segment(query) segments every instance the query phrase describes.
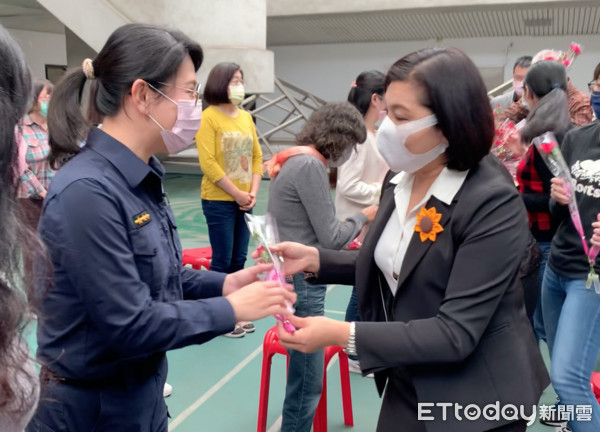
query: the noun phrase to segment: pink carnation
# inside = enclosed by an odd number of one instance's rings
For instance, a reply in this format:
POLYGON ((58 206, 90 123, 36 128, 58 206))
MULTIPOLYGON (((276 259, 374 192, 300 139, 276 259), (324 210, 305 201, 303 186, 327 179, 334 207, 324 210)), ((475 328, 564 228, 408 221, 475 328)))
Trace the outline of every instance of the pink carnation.
POLYGON ((571 63, 571 61, 566 59, 564 60, 562 61, 564 62, 562 62, 565 67, 569 67, 571 63))
POLYGON ((574 54, 579 55, 582 53, 581 45, 574 43, 570 45, 570 49, 574 54))

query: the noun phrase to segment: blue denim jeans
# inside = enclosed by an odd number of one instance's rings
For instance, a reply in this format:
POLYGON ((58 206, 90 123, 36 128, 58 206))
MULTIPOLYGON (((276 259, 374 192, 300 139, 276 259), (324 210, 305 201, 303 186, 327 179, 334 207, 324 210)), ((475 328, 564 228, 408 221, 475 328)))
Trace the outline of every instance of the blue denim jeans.
POLYGON ((592 407, 591 421, 573 421, 568 424, 574 432, 600 432, 600 407, 590 388, 590 376, 594 369, 600 347, 600 297, 594 290, 585 288, 586 280, 566 278, 555 273, 550 267, 546 267, 542 290, 542 304, 547 340, 551 355, 551 377, 553 386, 560 399, 560 403, 567 406, 587 405, 592 407))
MULTIPOLYGON (((546 336, 542 308, 542 295, 541 290, 535 310, 533 320, 534 332, 537 341, 542 340, 546 341, 546 336)), ((539 283, 541 288, 543 283, 544 273, 549 256, 551 247, 551 242, 538 242, 538 246, 542 255, 540 265, 540 279, 539 283)))
MULTIPOLYGON (((324 351, 320 350, 310 354, 306 354, 289 349, 289 365, 285 398, 283 408, 281 432, 310 432, 316 409, 321 395, 324 369, 324 351)), ((300 317, 313 316, 323 316, 324 308, 326 289, 326 285, 311 285, 304 280, 304 274, 300 273, 293 276, 293 283, 297 298, 295 306, 295 314, 300 317)))
POLYGON ((202 200, 202 207, 208 227, 209 238, 212 250, 211 270, 219 272, 230 273, 243 269, 247 255, 250 234, 245 221, 244 216, 246 212, 239 209, 239 205, 235 202, 223 201, 202 200))

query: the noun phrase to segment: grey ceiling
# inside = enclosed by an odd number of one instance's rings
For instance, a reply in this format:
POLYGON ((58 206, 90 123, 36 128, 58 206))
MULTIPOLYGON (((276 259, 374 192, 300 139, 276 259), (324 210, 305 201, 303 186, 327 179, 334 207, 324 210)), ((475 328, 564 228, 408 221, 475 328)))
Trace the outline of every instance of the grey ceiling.
POLYGON ((553 7, 519 7, 513 5, 505 8, 491 7, 467 8, 388 11, 357 14, 311 15, 288 17, 268 17, 267 36, 267 45, 289 45, 331 43, 388 41, 489 37, 514 36, 541 36, 588 35, 600 33, 600 2, 573 2, 571 6, 553 7))
MULTIPOLYGON (((415 40, 486 37, 523 36, 600 35, 600 0, 590 1, 572 1, 544 7, 521 5, 511 5, 506 7, 482 6, 475 8, 434 8, 415 10, 395 10, 354 14, 308 15, 267 18, 267 46, 282 45, 415 40)), ((64 33, 64 26, 34 0, 0 0, 0 24, 9 28, 42 31, 54 33, 64 33)))

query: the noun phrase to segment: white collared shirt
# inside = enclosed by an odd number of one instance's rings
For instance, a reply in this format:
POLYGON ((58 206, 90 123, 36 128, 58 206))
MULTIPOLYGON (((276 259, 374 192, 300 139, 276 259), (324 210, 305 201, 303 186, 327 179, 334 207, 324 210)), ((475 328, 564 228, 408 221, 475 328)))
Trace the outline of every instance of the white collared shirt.
POLYGON ((398 278, 406 252, 413 235, 417 215, 422 207, 433 196, 446 204, 450 205, 456 194, 461 187, 469 171, 462 171, 450 170, 446 166, 433 183, 423 199, 408 212, 407 211, 413 184, 414 176, 405 172, 400 173, 389 181, 396 185, 394 190, 395 208, 382 233, 375 249, 375 261, 385 277, 394 296, 397 290, 398 278))

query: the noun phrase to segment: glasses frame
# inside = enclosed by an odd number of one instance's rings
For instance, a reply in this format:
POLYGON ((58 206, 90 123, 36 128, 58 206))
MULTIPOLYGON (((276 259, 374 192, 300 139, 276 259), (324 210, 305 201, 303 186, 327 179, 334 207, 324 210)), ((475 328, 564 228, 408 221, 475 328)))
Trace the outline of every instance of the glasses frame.
MULTIPOLYGON (((162 82, 158 82, 156 83, 165 86, 172 87, 192 94, 194 101, 194 106, 197 106, 199 99, 200 101, 200 96, 201 84, 197 83, 194 89, 185 88, 183 87, 177 86, 173 84, 162 82)), ((149 86, 155 90, 159 92, 161 92, 160 91, 149 83, 148 84, 149 86)), ((163 96, 167 97, 166 95, 163 96)))
POLYGON ((599 80, 593 80, 589 82, 588 81, 587 87, 588 85, 588 90, 591 92, 596 91, 600 91, 598 90, 594 90, 593 87, 597 87, 600 88, 600 82, 597 81, 599 80))

